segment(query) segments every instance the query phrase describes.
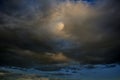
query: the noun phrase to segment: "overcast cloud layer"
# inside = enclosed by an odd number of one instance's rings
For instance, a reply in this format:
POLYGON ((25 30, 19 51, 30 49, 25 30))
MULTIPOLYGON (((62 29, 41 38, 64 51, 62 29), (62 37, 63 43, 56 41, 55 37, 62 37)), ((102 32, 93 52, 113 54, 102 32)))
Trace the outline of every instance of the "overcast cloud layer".
POLYGON ((0 65, 17 65, 21 66, 30 65, 36 65, 40 63, 48 64, 49 63, 68 62, 73 61, 77 61, 81 63, 88 64, 95 64, 116 63, 120 63, 120 58, 119 60, 120 52, 120 35, 119 37, 120 31, 120 10, 119 12, 120 5, 120 1, 118 0, 97 0, 94 4, 86 1, 77 1, 77 2, 65 0, 30 0, 0 0, 0 65))

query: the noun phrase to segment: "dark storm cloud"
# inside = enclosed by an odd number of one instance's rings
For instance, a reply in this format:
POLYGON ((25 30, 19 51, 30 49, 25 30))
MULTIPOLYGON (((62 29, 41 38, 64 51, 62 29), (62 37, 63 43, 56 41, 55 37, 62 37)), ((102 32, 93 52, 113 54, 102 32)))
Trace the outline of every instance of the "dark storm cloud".
POLYGON ((42 54, 46 52, 53 52, 51 45, 49 45, 49 41, 51 40, 52 34, 47 28, 44 28, 44 26, 49 26, 47 25, 48 21, 47 19, 51 14, 49 8, 53 6, 50 6, 49 0, 47 1, 48 0, 43 1, 45 0, 38 1, 40 0, 22 0, 18 1, 14 0, 1 0, 0 4, 0 63, 3 64, 11 64, 13 65, 18 63, 19 65, 19 62, 21 66, 21 64, 27 64, 27 63, 31 62, 29 57, 26 63, 24 63, 24 60, 27 58, 23 57, 26 55, 25 51, 27 50, 34 53, 42 53, 42 54), (21 54, 18 55, 17 53, 20 53, 20 51, 21 49, 21 53, 22 52, 23 50, 24 56, 21 54))
MULTIPOLYGON (((39 43, 43 46, 41 43, 42 42, 37 42, 38 36, 37 34, 39 33, 39 35, 40 39, 44 39, 40 41, 45 41, 44 38, 45 35, 49 35, 49 32, 45 29, 43 28, 44 24, 47 24, 47 17, 50 17, 45 14, 50 14, 49 11, 50 6, 49 5, 47 0, 46 1, 32 0, 25 0, 27 1, 22 0, 18 1, 14 0, 4 0, 2 1, 1 2, 1 8, 2 8, 0 12, 1 18, 0 16, 1 21, 0 21, 1 23, 1 27, 0 31, 1 35, 1 42, 5 42, 5 44, 9 43, 15 45, 13 44, 20 46, 29 46, 27 47, 31 46, 29 45, 34 46, 33 49, 37 44, 39 47, 39 43), (45 7, 49 7, 47 8, 45 10, 45 7), (40 30, 37 30, 38 29, 40 30), (45 31, 47 32, 44 32, 45 31)), ((47 37, 49 40, 49 36, 47 37)))
POLYGON ((89 4, 85 2, 73 3, 69 2, 69 1, 61 3, 57 0, 53 1, 47 0, 22 0, 18 1, 14 0, 1 0, 0 3, 0 64, 3 65, 35 65, 41 63, 51 63, 62 62, 70 60, 75 60, 80 62, 81 63, 90 63, 88 64, 95 63, 119 63, 120 61, 119 59, 120 53, 119 49, 120 45, 120 39, 119 35, 120 31, 120 23, 119 25, 120 17, 120 13, 119 8, 120 2, 116 0, 101 1, 93 5, 89 4), (62 30, 61 26, 63 26, 64 23, 64 27, 62 30))

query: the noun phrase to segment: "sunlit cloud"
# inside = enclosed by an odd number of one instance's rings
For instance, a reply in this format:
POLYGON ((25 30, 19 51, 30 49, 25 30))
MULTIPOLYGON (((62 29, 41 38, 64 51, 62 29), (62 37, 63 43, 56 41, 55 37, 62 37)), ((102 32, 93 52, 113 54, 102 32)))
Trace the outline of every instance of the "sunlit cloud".
POLYGON ((59 53, 51 55, 51 59, 54 59, 52 60, 63 62, 61 61, 65 62, 70 61, 70 59, 66 57, 63 53, 59 53))

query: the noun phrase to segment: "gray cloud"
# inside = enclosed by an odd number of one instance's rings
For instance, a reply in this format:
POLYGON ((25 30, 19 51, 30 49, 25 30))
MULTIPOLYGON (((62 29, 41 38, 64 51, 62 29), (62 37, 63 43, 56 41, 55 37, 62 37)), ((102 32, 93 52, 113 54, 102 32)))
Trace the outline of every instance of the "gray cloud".
POLYGON ((65 58, 65 62, 69 60, 75 60, 80 62, 81 63, 89 64, 94 63, 100 64, 101 63, 119 63, 120 61, 118 56, 120 56, 120 50, 119 52, 120 43, 120 39, 119 35, 120 31, 119 25, 120 27, 119 21, 120 17, 119 5, 119 1, 110 0, 106 1, 96 1, 96 4, 92 4, 92 5, 86 2, 83 2, 75 3, 67 1, 68 2, 59 2, 58 0, 54 1, 46 0, 23 0, 19 1, 13 0, 1 0, 0 5, 0 59, 1 65, 19 65, 18 62, 22 65, 26 64, 27 65, 33 65, 32 61, 37 64, 42 63, 41 60, 45 63, 49 63, 63 62, 61 58, 65 58), (60 26, 60 24, 64 26, 62 30, 60 26), (45 55, 48 53, 52 54, 50 55, 52 56, 45 55), (56 61, 55 57, 59 57, 56 61), (52 61, 50 62, 48 61, 52 59, 52 61), (26 60, 26 62, 23 61, 26 60), (43 58, 40 57, 42 56, 43 58))

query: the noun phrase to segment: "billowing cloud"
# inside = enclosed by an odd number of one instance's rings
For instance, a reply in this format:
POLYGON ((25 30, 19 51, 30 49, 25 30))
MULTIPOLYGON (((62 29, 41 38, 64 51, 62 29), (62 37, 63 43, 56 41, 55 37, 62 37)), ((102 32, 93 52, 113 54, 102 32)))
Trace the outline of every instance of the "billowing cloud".
POLYGON ((44 0, 23 0, 19 1, 13 0, 1 0, 0 3, 0 59, 1 65, 10 65, 14 64, 21 63, 20 65, 29 64, 33 65, 33 63, 37 64, 42 63, 41 60, 44 63, 65 62, 73 60, 78 61, 81 63, 89 64, 94 63, 100 64, 101 63, 119 63, 120 61, 119 59, 120 53, 119 49, 120 45, 120 39, 119 35, 120 31, 119 25, 120 27, 119 20, 120 20, 119 1, 109 0, 103 1, 105 0, 99 1, 97 1, 92 4, 86 1, 77 1, 77 2, 65 0, 66 1, 62 1, 54 0, 56 1, 44 0), (26 60, 26 62, 23 61, 26 60))

